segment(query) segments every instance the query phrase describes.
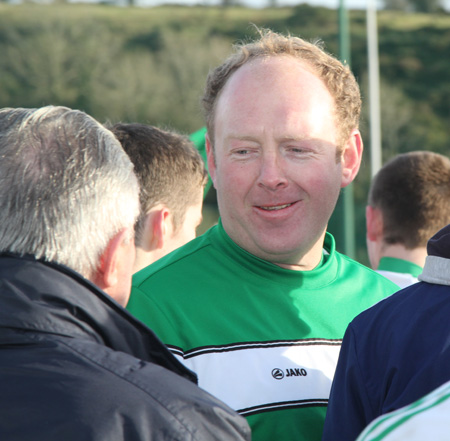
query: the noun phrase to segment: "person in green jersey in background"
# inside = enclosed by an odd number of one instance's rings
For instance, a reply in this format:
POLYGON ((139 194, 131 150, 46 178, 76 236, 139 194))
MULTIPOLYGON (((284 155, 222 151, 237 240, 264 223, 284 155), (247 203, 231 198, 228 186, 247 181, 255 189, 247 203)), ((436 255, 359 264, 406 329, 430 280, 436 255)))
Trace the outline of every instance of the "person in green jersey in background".
POLYGON ((368 203, 366 208, 367 246, 371 267, 403 288, 418 281, 417 277, 422 271, 427 254, 427 241, 442 228, 450 223, 450 159, 442 155, 426 151, 417 151, 398 155, 386 163, 373 178, 369 192, 368 203))
POLYGON ((165 255, 196 237, 196 229, 202 221, 203 194, 208 177, 203 159, 191 141, 186 137, 172 131, 167 131, 148 125, 136 123, 120 123, 110 127, 133 163, 140 185, 140 214, 135 227, 136 260, 133 268, 134 272, 146 267, 165 255))
POLYGON ((448 441, 449 437, 449 429, 448 416, 450 413, 450 382, 447 382, 429 394, 413 403, 398 410, 384 415, 378 418, 374 421, 362 432, 356 441, 423 441, 427 439, 435 441, 448 441))
POLYGON ((248 419, 254 440, 320 441, 329 393, 344 331, 355 315, 397 290, 398 286, 370 269, 337 252, 334 237, 325 231, 341 189, 352 182, 359 169, 363 147, 358 125, 361 104, 358 85, 350 70, 320 47, 299 38, 262 30, 259 39, 236 47, 236 51, 220 66, 210 72, 203 101, 207 127, 206 144, 209 172, 216 190, 220 217, 218 224, 199 237, 133 276, 132 293, 127 308, 142 321, 149 323, 174 354, 198 375, 200 386, 221 399, 248 419))

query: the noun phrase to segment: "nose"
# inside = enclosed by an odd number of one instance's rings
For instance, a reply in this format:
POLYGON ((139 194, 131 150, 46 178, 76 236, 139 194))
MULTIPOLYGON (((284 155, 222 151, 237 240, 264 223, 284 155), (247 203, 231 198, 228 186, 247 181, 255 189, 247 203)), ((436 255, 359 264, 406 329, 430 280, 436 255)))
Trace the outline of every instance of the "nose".
POLYGON ((282 159, 278 155, 274 154, 268 154, 263 156, 259 175, 258 180, 258 185, 272 191, 282 188, 286 187, 288 182, 286 176, 286 172, 284 168, 282 159))

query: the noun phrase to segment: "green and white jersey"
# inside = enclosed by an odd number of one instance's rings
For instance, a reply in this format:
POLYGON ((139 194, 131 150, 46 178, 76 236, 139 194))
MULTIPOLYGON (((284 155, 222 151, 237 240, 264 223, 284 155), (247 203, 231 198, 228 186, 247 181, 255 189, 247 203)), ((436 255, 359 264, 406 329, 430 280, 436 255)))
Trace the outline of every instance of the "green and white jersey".
POLYGON ((418 277, 422 272, 423 268, 411 262, 401 259, 389 257, 382 257, 376 271, 380 274, 397 284, 401 289, 418 282, 418 277))
POLYGON ((450 437, 448 418, 450 414, 450 382, 443 385, 429 394, 410 405, 381 416, 375 420, 362 432, 356 441, 422 441, 426 440, 439 441, 448 441, 450 437))
POLYGON ((148 267, 135 274, 128 310, 151 328, 187 366, 197 373, 200 386, 222 400, 247 418, 252 428, 253 440, 285 441, 320 440, 331 385, 344 332, 349 322, 361 311, 398 290, 398 286, 366 267, 336 252, 333 237, 327 233, 322 263, 315 270, 303 272, 285 269, 256 257, 237 246, 228 236, 220 223, 208 232, 148 267))

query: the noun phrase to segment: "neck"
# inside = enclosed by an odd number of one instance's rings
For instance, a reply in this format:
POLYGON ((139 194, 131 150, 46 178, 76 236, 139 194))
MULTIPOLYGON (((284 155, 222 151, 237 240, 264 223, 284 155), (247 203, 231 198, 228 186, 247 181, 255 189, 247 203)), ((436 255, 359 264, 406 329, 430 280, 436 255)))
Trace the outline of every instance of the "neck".
POLYGON ((323 250, 323 238, 321 241, 317 242, 313 248, 305 255, 300 259, 298 263, 278 262, 272 262, 275 264, 283 268, 296 271, 310 271, 317 267, 320 263, 322 258, 323 250))
POLYGON ((406 249, 403 245, 397 244, 392 245, 385 245, 381 252, 381 257, 389 257, 396 258, 408 261, 413 263, 421 267, 424 267, 427 254, 426 247, 421 247, 413 249, 406 249))
POLYGON ((150 265, 163 256, 163 254, 158 253, 158 249, 150 251, 146 251, 139 247, 136 247, 136 257, 135 262, 133 268, 133 274, 145 268, 150 265))

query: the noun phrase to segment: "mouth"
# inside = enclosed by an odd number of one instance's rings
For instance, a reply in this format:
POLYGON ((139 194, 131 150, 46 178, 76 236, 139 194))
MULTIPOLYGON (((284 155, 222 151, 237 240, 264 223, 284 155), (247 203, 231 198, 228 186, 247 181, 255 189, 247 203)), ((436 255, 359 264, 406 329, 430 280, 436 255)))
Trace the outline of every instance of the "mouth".
POLYGON ((275 211, 284 209, 289 207, 293 205, 293 203, 290 203, 286 204, 271 206, 258 206, 258 208, 263 210, 266 211, 275 211))

